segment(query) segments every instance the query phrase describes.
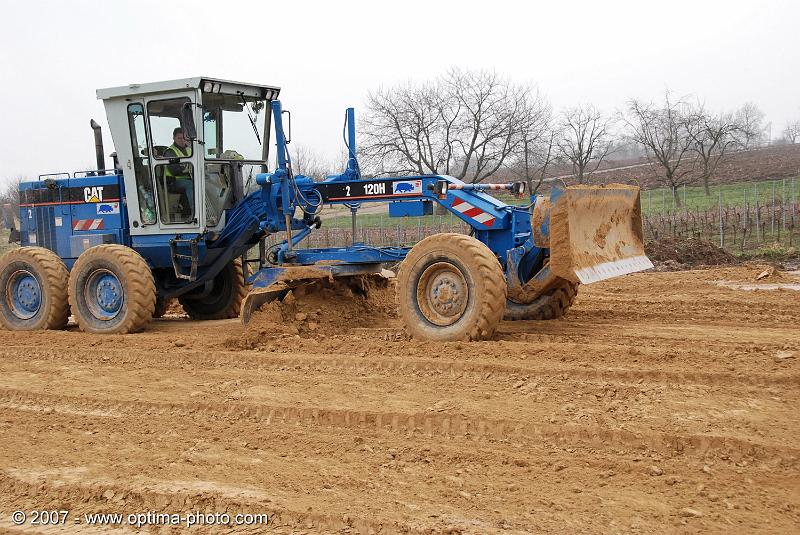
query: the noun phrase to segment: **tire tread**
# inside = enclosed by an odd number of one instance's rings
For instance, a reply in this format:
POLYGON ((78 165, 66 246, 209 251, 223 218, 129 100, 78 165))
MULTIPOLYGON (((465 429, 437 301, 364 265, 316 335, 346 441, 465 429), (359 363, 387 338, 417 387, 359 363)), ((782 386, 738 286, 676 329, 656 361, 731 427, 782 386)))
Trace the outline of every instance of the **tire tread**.
POLYGON ((117 244, 104 244, 87 249, 77 260, 70 276, 69 293, 70 304, 79 326, 84 332, 122 334, 140 332, 151 320, 155 311, 156 297, 156 288, 150 268, 142 256, 130 247, 117 244), (84 264, 96 258, 99 258, 116 263, 120 268, 128 284, 126 297, 127 301, 127 314, 124 320, 111 329, 107 330, 98 330, 89 324, 80 312, 76 299, 76 277, 71 275, 78 273, 84 264))
MULTIPOLYGON (((399 285, 401 295, 405 293, 404 289, 410 284, 410 268, 418 258, 437 250, 455 249, 467 253, 462 260, 472 272, 473 277, 482 281, 485 291, 483 295, 477 296, 479 308, 474 320, 454 337, 466 341, 486 340, 492 337, 503 315, 505 309, 507 286, 501 265, 490 249, 474 237, 455 233, 439 233, 426 238, 414 246, 400 268, 399 285)), ((400 298, 400 312, 411 335, 423 339, 425 334, 418 328, 418 322, 422 321, 413 310, 413 304, 400 298)))
POLYGON ((562 318, 566 314, 576 298, 579 284, 565 279, 558 279, 557 283, 535 298, 529 304, 521 304, 507 301, 504 319, 509 321, 528 320, 549 320, 562 318))
MULTIPOLYGON (((41 274, 43 286, 42 291, 47 297, 48 308, 44 318, 39 322, 38 329, 64 329, 67 325, 70 314, 67 285, 69 273, 62 259, 54 252, 46 247, 21 247, 8 252, 2 259, 3 265, 18 261, 33 263, 41 274)), ((11 329, 13 327, 3 322, 4 327, 11 329)))

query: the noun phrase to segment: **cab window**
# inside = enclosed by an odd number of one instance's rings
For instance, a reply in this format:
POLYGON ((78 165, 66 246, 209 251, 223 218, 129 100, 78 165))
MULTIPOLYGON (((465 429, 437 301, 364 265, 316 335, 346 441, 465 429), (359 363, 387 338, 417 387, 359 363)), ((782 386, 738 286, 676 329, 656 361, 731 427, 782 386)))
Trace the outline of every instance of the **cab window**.
POLYGON ((209 159, 238 160, 254 160, 258 161, 263 159, 263 150, 265 119, 268 109, 266 100, 249 96, 228 94, 204 93, 203 101, 204 158, 209 159))
POLYGON ((153 148, 153 156, 157 159, 170 159, 188 157, 192 157, 192 143, 185 138, 181 121, 183 105, 190 102, 188 97, 150 101, 147 105, 153 148))
POLYGON ((194 168, 191 163, 167 163, 155 165, 155 170, 158 198, 158 205, 162 223, 169 224, 192 223, 195 218, 194 168))
POLYGON ((216 226, 220 221, 224 209, 230 208, 230 203, 232 194, 233 172, 231 164, 224 162, 207 162, 205 165, 205 209, 206 225, 210 227, 216 226))
POLYGON ((133 163, 136 183, 138 201, 141 221, 143 225, 150 225, 156 223, 156 208, 149 162, 149 147, 145 125, 144 108, 141 104, 136 103, 128 106, 128 117, 130 133, 130 137, 132 144, 133 163))

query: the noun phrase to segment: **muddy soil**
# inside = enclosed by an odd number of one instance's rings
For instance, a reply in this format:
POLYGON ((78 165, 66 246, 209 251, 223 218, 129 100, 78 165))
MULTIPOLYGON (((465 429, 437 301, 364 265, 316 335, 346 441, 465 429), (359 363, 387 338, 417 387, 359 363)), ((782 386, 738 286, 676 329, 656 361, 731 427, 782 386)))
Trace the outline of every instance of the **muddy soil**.
POLYGON ((353 329, 396 324, 393 320, 398 317, 396 301, 396 280, 391 272, 392 278, 386 278, 380 275, 350 277, 333 280, 324 279, 290 290, 284 297, 265 304, 254 312, 243 334, 229 337, 225 342, 229 348, 252 349, 273 345, 275 339, 288 335, 301 335, 305 338, 319 339, 337 335, 350 333, 353 329))
POLYGON ((739 263, 738 259, 732 254, 709 241, 697 238, 688 238, 666 237, 656 240, 648 241, 645 245, 645 251, 658 270, 669 271, 683 270, 705 266, 733 265, 739 263))
MULTIPOLYGON (((94 337, 78 331, 0 334, 0 531, 12 533, 135 533, 131 527, 92 528, 71 521, 85 513, 191 512, 270 513, 271 525, 235 528, 201 527, 192 532, 247 533, 791 533, 800 523, 800 291, 787 290, 783 273, 777 290, 748 290, 719 285, 720 280, 754 284, 762 266, 737 266, 685 272, 642 273, 581 287, 573 309, 562 321, 502 323, 495 341, 472 343, 430 343, 407 340, 395 318, 383 317, 322 336, 267 332, 252 350, 231 346, 231 341, 253 339, 237 320, 198 322, 177 318, 158 319, 144 334, 94 337), (13 527, 12 510, 59 509, 71 511, 70 523, 62 528, 13 527)), ((177 533, 182 530, 150 527, 144 532, 177 533)))

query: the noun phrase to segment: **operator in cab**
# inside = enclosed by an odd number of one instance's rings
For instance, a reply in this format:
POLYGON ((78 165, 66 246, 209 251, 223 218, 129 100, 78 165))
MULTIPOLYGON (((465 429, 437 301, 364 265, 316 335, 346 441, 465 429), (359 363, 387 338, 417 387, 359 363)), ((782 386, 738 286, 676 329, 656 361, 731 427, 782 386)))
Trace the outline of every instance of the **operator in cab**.
MULTIPOLYGON (((171 164, 166 166, 165 173, 171 188, 185 196, 185 205, 183 200, 181 200, 184 210, 184 216, 191 217, 194 213, 194 196, 193 179, 189 166, 185 164, 171 164)), ((179 127, 173 130, 173 144, 165 150, 164 156, 170 158, 183 158, 191 156, 191 149, 185 137, 183 129, 179 127)))

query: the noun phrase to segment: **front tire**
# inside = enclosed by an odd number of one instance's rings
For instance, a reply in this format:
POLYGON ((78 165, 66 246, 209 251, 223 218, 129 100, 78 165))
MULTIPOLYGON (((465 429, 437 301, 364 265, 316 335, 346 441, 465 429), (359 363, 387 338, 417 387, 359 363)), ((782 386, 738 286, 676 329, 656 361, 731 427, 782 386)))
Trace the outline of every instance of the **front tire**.
POLYGON ((527 303, 518 303, 510 299, 507 300, 506 309, 503 318, 508 321, 527 320, 545 320, 558 319, 564 316, 572 305, 578 292, 579 283, 572 282, 558 277, 556 282, 541 294, 537 296, 527 303))
POLYGON ((488 247, 473 237, 452 233, 441 233, 426 238, 415 245, 401 265, 399 273, 399 312, 410 334, 415 338, 439 341, 484 340, 492 337, 502 317, 506 300, 507 285, 500 263, 488 247))
POLYGON ((242 303, 248 292, 248 288, 245 284, 241 259, 237 258, 228 264, 213 280, 213 287, 210 293, 202 297, 195 297, 190 294, 179 296, 178 300, 189 317, 194 320, 208 320, 227 319, 239 317, 242 303))
POLYGON ((139 332, 151 321, 155 310, 156 290, 151 270, 144 258, 131 248, 116 244, 105 244, 93 247, 83 252, 75 263, 69 277, 69 298, 73 313, 82 331, 99 334, 121 334, 139 332))
POLYGON ((0 259, 0 325, 9 330, 28 330, 61 329, 66 327, 70 313, 67 291, 68 271, 62 260, 51 250, 41 247, 22 247, 9 252, 0 259))

